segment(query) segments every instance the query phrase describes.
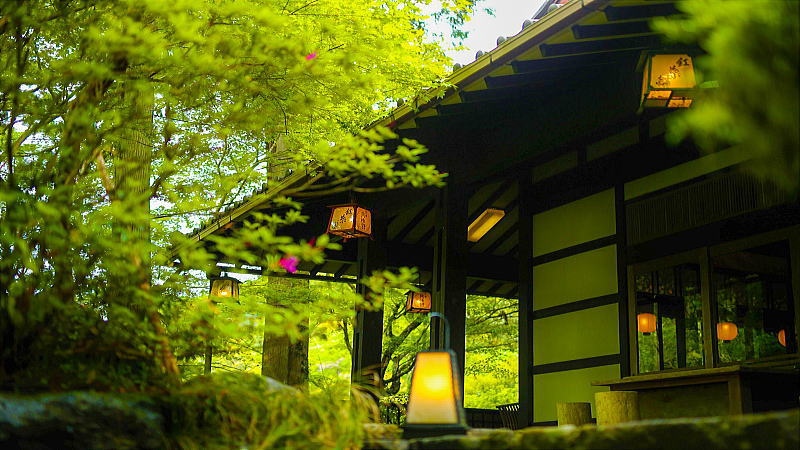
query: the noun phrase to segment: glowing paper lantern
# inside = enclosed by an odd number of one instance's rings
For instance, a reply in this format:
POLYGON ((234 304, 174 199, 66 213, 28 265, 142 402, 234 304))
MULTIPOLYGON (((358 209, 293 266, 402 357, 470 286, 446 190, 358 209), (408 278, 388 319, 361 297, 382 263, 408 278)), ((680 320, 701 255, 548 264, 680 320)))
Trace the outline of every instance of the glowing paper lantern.
POLYGON ((350 238, 371 237, 372 224, 371 217, 371 211, 356 204, 347 204, 343 205, 331 206, 331 214, 327 230, 329 234, 337 235, 346 238, 350 238))
POLYGON ((431 293, 427 292, 419 292, 409 291, 407 294, 407 299, 405 307, 406 311, 410 313, 427 313, 431 311, 432 303, 431 293))
POLYGON ((693 97, 697 86, 692 57, 686 54, 648 54, 645 65, 643 83, 643 106, 647 108, 685 108, 691 106, 693 97))
POLYGON ((734 340, 738 335, 738 328, 736 324, 731 322, 721 322, 717 324, 717 335, 718 339, 724 342, 728 342, 734 340))
POLYGON ((786 347, 786 329, 782 329, 778 332, 777 337, 779 342, 781 346, 786 347))
POLYGON ((656 331, 657 318, 654 314, 650 313, 642 313, 637 315, 637 319, 638 331, 644 335, 648 335, 656 331))

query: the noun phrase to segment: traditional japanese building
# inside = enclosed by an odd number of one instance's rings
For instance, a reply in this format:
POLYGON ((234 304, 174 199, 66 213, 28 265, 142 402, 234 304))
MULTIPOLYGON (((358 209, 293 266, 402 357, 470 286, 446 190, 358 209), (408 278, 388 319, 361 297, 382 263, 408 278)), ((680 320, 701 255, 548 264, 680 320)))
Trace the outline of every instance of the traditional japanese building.
MULTIPOLYGON (((464 368, 466 293, 517 298, 519 302, 519 396, 521 425, 555 423, 557 401, 592 401, 594 392, 611 389, 639 390, 643 417, 712 415, 797 407, 798 331, 800 322, 800 206, 797 198, 747 170, 753 159, 747 148, 734 147, 704 154, 688 141, 673 147, 665 141, 666 122, 696 101, 704 86, 676 84, 687 80, 701 49, 667 44, 650 26, 653 17, 680 14, 673 1, 574 0, 549 2, 512 37, 498 39, 498 47, 453 72, 446 96, 422 103, 410 99, 379 123, 425 144, 430 150, 423 160, 450 174, 444 189, 402 190, 357 196, 357 202, 372 211, 372 239, 350 239, 322 265, 301 265, 297 277, 350 282, 381 267, 417 266, 432 295, 433 309, 450 318, 454 351, 464 368), (468 234, 469 225, 493 215, 500 219, 481 236, 468 234)), ((199 240, 234 229, 281 191, 302 182, 309 174, 294 173, 203 226, 192 235, 199 240)), ((381 363, 382 312, 359 311, 353 345, 353 374, 381 363)), ((310 199, 303 210, 312 219, 285 232, 304 239, 325 232, 331 205, 345 203, 347 196, 310 199)), ((267 270, 239 264, 226 270, 261 274, 267 270)), ((432 329, 432 343, 440 342, 441 331, 432 329)))

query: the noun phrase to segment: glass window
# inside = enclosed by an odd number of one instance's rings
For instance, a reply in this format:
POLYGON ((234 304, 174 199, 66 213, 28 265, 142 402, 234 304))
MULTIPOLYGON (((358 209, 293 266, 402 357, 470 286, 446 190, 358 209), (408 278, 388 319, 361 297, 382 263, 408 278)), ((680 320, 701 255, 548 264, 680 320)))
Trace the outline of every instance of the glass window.
POLYGON ((682 264, 651 271, 635 271, 635 290, 639 372, 643 373, 669 369, 700 367, 704 365, 702 329, 702 302, 700 284, 700 264, 682 264))
POLYGON ((716 305, 715 337, 720 363, 730 363, 796 352, 793 321, 794 315, 788 240, 712 257, 712 297, 716 305))

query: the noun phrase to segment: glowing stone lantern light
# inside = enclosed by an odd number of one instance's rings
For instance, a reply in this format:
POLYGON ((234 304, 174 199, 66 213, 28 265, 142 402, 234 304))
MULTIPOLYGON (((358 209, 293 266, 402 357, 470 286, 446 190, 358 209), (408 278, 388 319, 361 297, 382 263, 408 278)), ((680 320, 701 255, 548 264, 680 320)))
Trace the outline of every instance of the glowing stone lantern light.
POLYGON ((429 350, 417 353, 411 381, 406 420, 403 437, 407 438, 453 434, 465 434, 467 429, 464 409, 462 403, 458 369, 455 353, 449 349, 449 326, 444 316, 438 313, 430 313, 431 318, 438 317, 445 322, 445 349, 429 350))
POLYGON ((405 306, 406 312, 411 313, 430 313, 432 302, 431 293, 427 292, 419 292, 409 291, 407 294, 407 300, 405 306))
POLYGON ((340 236, 346 239, 351 238, 371 237, 372 229, 371 211, 353 203, 344 205, 331 206, 331 215, 328 224, 327 233, 340 236))
POLYGON ((645 61, 642 100, 643 108, 687 108, 691 106, 697 85, 692 57, 686 54, 648 54, 645 61))
POLYGON ((644 335, 649 335, 656 331, 656 325, 657 319, 655 315, 651 313, 642 313, 637 315, 637 325, 638 331, 644 335))
POLYGON ((777 334, 777 339, 781 346, 786 347, 786 331, 785 329, 781 329, 777 334))
POLYGON ((210 296, 218 298, 239 298, 239 281, 231 277, 223 276, 221 277, 215 277, 211 279, 210 296))
POLYGON ((721 322, 717 324, 717 335, 718 339, 724 342, 729 342, 735 339, 738 335, 738 328, 736 324, 731 322, 721 322))

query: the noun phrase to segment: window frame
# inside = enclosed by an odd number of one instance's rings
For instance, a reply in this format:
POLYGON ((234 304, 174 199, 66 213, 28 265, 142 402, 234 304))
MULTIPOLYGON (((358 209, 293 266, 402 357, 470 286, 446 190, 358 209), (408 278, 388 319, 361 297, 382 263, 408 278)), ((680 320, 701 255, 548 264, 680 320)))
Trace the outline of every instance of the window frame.
POLYGON ((794 318, 796 349, 800 347, 800 224, 711 246, 706 246, 683 252, 633 264, 627 266, 628 338, 631 376, 640 375, 639 364, 638 333, 636 319, 636 293, 635 274, 670 267, 684 263, 691 263, 700 265, 700 281, 702 308, 702 325, 704 360, 704 367, 668 369, 646 372, 648 374, 706 369, 743 364, 753 364, 796 359, 800 356, 800 352, 791 353, 728 363, 720 363, 718 350, 716 344, 716 305, 711 295, 712 281, 712 273, 711 262, 713 257, 781 241, 788 241, 790 273, 794 311, 794 318))

